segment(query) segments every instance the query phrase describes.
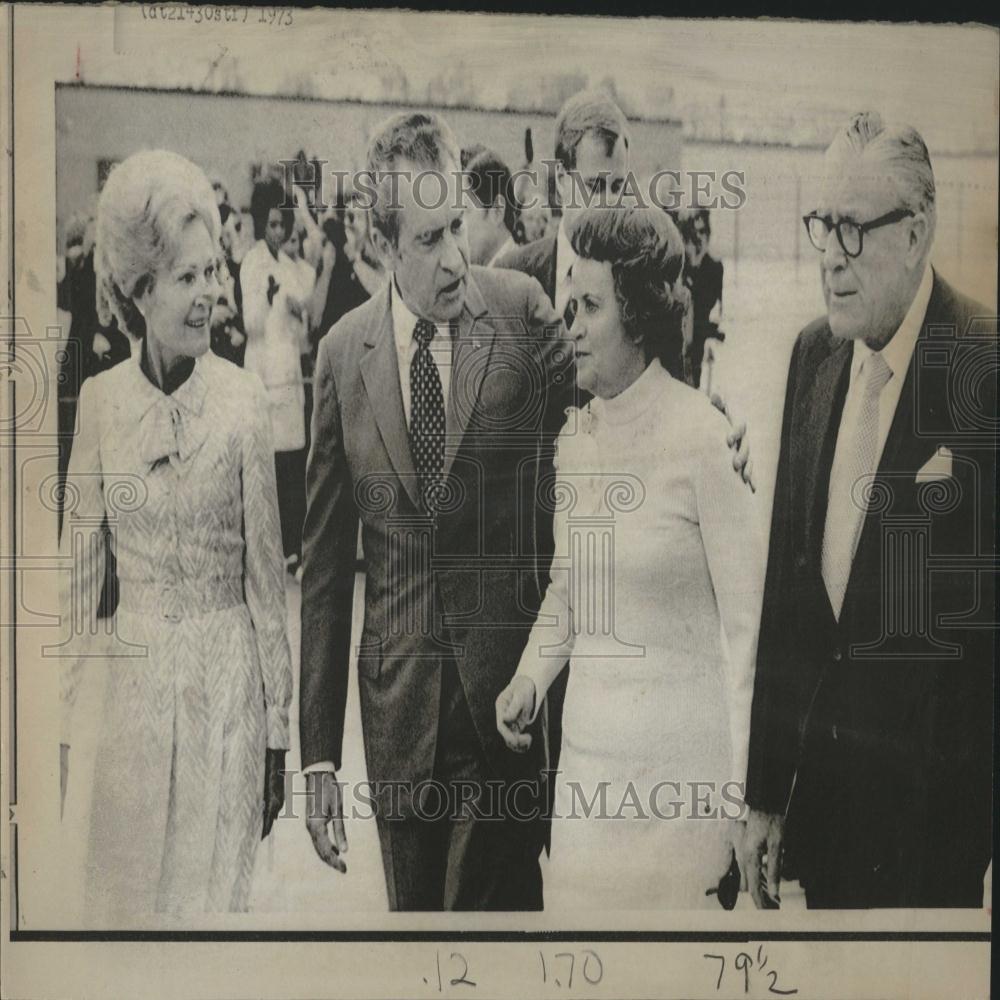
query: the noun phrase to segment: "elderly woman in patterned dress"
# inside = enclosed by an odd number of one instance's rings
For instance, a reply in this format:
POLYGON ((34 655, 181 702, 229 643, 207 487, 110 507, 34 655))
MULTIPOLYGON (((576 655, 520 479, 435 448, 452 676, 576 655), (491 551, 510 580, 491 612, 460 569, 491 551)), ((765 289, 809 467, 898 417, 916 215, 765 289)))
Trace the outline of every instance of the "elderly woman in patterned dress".
POLYGON ((259 379, 209 352, 212 306, 217 296, 220 220, 211 186, 199 168, 175 153, 154 151, 134 154, 111 173, 100 199, 97 235, 98 303, 105 317, 112 315, 142 344, 130 360, 83 383, 78 432, 71 455, 62 546, 73 566, 64 595, 77 647, 63 670, 62 793, 70 774, 71 716, 88 655, 94 658, 92 619, 104 573, 103 546, 88 544, 87 533, 106 518, 116 551, 119 597, 114 623, 115 653, 99 663, 106 671, 93 780, 88 786, 90 825, 86 834, 85 909, 87 922, 112 922, 126 915, 246 910, 257 846, 283 806, 282 768, 289 743, 288 710, 292 687, 272 440, 267 396, 259 379))

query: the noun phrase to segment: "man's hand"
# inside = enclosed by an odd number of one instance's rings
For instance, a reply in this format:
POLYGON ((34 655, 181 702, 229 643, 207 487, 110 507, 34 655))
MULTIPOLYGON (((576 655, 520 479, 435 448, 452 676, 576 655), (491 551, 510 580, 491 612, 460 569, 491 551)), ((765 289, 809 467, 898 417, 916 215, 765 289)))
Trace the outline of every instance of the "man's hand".
POLYGON ((341 856, 347 852, 348 844, 344 827, 341 789, 333 771, 316 771, 307 773, 307 804, 306 825, 316 853, 326 864, 342 873, 346 873, 346 865, 341 856), (332 841, 328 829, 331 822, 333 831, 332 841))
POLYGON ((779 888, 784 829, 784 818, 780 814, 766 813, 751 808, 742 841, 742 850, 738 849, 738 859, 743 878, 754 902, 758 909, 776 908, 780 902, 779 888), (766 854, 766 871, 763 863, 766 854))
POLYGON ((727 438, 727 444, 733 452, 733 467, 750 487, 752 492, 756 492, 753 477, 753 466, 750 460, 749 442, 747 436, 747 426, 745 420, 735 421, 725 401, 718 394, 712 393, 711 400, 714 406, 725 415, 732 428, 727 438))
POLYGON ((284 804, 285 796, 284 776, 285 750, 267 748, 265 764, 263 824, 262 840, 267 837, 284 804))
POLYGON ((69 745, 62 743, 60 745, 60 818, 63 814, 68 779, 69 759, 69 745))
POLYGON ((533 736, 523 731, 530 722, 534 709, 536 694, 534 682, 530 678, 516 675, 498 697, 496 703, 496 720, 497 728, 509 749, 519 752, 525 752, 530 748, 533 736))

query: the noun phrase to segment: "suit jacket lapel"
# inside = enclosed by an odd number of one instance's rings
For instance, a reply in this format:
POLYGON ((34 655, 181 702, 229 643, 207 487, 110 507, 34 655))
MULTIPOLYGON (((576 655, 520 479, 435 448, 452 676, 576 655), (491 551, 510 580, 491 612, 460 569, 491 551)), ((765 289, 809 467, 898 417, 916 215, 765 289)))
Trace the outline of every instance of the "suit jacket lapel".
POLYGON ((488 309, 481 293, 470 273, 468 281, 466 300, 460 315, 454 344, 448 407, 446 418, 447 435, 445 451, 444 470, 445 476, 449 473, 462 442, 478 400, 483 378, 488 367, 496 330, 488 315, 488 309))
POLYGON ((360 367, 363 381, 381 437, 394 468, 414 505, 420 507, 419 492, 404 414, 388 287, 380 293, 384 300, 384 308, 380 310, 381 322, 371 329, 366 345, 369 349, 362 359, 360 367))
MULTIPOLYGON (((929 330, 936 325, 949 324, 950 318, 942 313, 942 297, 939 277, 935 275, 933 289, 915 346, 907 370, 903 386, 881 456, 878 470, 879 474, 899 468, 906 469, 912 462, 913 456, 909 454, 913 443, 921 447, 928 453, 923 457, 928 458, 938 442, 922 441, 916 437, 917 426, 926 426, 925 422, 917 420, 917 404, 923 409, 931 404, 927 392, 920 389, 920 374, 918 361, 921 351, 921 345, 927 342, 929 330)), ((916 473, 919 465, 911 471, 916 473)))
POLYGON ((819 559, 827 507, 830 468, 846 392, 852 349, 851 341, 834 339, 831 332, 830 352, 819 364, 808 396, 804 404, 804 414, 807 424, 803 434, 799 438, 803 449, 798 467, 801 486, 804 491, 803 509, 806 517, 805 535, 807 546, 806 557, 819 559))
MULTIPOLYGON (((949 317, 943 313, 940 280, 935 276, 932 294, 906 373, 903 385, 879 462, 876 479, 884 481, 888 496, 892 496, 903 480, 895 477, 913 477, 934 452, 940 441, 934 437, 923 437, 918 434, 918 428, 932 426, 927 414, 938 402, 926 386, 922 386, 920 358, 922 344, 927 343, 930 329, 937 325, 949 324, 949 317)), ((867 565, 862 557, 863 550, 879 537, 883 519, 881 514, 874 515, 867 513, 863 523, 844 601, 845 607, 856 584, 854 568, 867 565)))

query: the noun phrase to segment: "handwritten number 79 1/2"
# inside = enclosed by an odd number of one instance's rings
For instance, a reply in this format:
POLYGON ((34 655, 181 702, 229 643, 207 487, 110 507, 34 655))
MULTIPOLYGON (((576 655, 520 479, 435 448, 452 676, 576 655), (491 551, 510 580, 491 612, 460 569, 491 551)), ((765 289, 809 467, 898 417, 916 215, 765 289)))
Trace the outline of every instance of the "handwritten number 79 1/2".
MULTIPOLYGON (((735 958, 733 965, 737 971, 742 973, 743 988, 746 995, 750 992, 751 980, 751 970, 756 966, 758 972, 765 973, 769 980, 768 987, 768 993, 773 995, 786 996, 798 994, 797 988, 783 989, 778 986, 778 974, 773 968, 765 972, 765 968, 768 963, 768 957, 763 951, 763 946, 759 946, 757 950, 756 963, 749 953, 740 951, 735 958)), ((726 970, 726 956, 717 954, 703 954, 704 958, 720 962, 716 986, 717 993, 721 989, 726 970)))

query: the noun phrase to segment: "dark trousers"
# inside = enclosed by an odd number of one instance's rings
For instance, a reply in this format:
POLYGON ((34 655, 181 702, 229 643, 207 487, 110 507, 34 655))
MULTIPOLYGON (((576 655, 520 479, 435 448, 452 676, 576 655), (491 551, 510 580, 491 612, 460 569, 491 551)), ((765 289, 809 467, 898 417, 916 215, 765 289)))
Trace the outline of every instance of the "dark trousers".
POLYGON ((481 802, 478 816, 458 807, 463 798, 457 788, 485 788, 488 774, 482 749, 454 663, 443 663, 439 729, 432 790, 420 803, 411 803, 398 814, 379 812, 378 826, 390 908, 394 911, 488 910, 499 911, 542 910, 539 823, 501 816, 481 802))
POLYGON ((986 861, 962 848, 970 838, 969 822, 938 796, 930 796, 923 780, 923 768, 898 760, 887 760, 872 752, 869 743, 846 731, 822 726, 801 765, 788 821, 788 838, 808 907, 826 909, 938 907, 981 908, 986 861))
POLYGON ((283 552, 286 558, 292 556, 301 557, 302 545, 302 535, 305 512, 305 477, 306 449, 275 452, 275 463, 283 552))

